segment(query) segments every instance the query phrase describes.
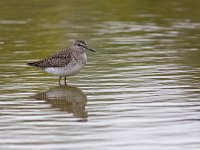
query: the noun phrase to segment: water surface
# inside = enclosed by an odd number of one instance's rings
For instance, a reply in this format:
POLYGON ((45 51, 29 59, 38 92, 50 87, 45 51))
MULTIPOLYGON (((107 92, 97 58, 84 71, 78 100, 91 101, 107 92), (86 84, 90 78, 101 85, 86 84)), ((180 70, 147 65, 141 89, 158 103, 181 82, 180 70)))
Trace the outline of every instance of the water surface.
POLYGON ((124 1, 116 0, 104 1, 79 0, 75 1, 53 0, 16 1, 9 0, 0 2, 0 50, 1 54, 0 58, 0 118, 0 149, 6 149, 78 149, 92 150, 97 149, 153 150, 157 149, 168 150, 200 150, 200 144, 200 59, 200 24, 199 13, 200 2, 196 0, 189 1, 185 0, 179 1, 148 1, 128 0, 124 1), (88 52, 88 64, 81 73, 68 79, 68 87, 58 87, 57 78, 47 74, 38 69, 29 67, 25 63, 45 57, 58 50, 70 46, 73 39, 82 38, 86 40, 89 46, 97 51, 95 54, 88 52))

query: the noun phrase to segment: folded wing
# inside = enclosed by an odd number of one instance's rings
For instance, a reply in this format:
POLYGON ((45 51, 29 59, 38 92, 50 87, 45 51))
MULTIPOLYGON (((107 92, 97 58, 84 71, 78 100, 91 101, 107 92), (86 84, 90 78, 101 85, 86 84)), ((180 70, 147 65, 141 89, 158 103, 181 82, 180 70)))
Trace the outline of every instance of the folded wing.
POLYGON ((68 51, 70 50, 62 50, 58 52, 49 57, 45 58, 45 59, 29 63, 28 64, 28 65, 41 68, 54 67, 61 67, 65 66, 70 62, 72 58, 69 52, 68 51))

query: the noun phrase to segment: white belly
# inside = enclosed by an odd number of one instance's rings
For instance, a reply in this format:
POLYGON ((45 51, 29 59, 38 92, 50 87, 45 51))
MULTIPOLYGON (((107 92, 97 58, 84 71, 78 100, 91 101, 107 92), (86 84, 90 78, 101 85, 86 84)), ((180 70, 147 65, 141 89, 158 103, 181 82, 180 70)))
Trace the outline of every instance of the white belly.
POLYGON ((64 67, 49 67, 44 69, 44 71, 46 71, 48 73, 58 76, 70 76, 75 74, 79 72, 80 72, 80 71, 84 66, 84 64, 77 64, 73 65, 68 65, 64 67))

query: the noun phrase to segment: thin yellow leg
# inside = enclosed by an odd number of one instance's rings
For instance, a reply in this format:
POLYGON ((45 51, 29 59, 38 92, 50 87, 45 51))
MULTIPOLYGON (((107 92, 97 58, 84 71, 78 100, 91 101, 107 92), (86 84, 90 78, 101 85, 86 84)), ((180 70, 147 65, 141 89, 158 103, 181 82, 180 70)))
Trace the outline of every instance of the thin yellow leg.
POLYGON ((65 76, 64 79, 65 85, 67 85, 66 78, 65 76))
POLYGON ((59 84, 61 87, 61 79, 62 77, 60 75, 59 80, 59 84))

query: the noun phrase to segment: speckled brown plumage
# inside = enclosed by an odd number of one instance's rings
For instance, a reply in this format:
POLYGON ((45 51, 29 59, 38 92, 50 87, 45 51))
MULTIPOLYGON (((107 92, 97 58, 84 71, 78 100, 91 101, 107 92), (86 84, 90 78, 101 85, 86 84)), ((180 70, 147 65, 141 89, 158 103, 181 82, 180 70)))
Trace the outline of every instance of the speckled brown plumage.
POLYGON ((73 51, 70 49, 66 49, 59 51, 52 55, 44 59, 30 63, 28 63, 28 65, 41 68, 52 67, 61 67, 65 66, 72 60, 72 56, 70 55, 72 55, 70 51, 73 51))

